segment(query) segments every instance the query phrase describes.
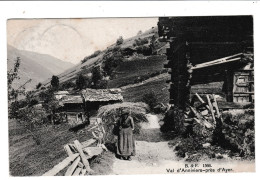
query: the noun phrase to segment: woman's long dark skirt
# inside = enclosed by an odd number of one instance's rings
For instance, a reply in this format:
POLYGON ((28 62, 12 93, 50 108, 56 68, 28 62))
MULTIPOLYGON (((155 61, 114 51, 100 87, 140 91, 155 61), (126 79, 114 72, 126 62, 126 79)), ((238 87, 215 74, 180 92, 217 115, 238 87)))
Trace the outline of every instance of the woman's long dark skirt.
POLYGON ((130 156, 134 156, 135 154, 135 143, 133 135, 133 131, 131 127, 127 128, 122 128, 119 132, 119 134, 117 144, 117 155, 126 157, 130 156))

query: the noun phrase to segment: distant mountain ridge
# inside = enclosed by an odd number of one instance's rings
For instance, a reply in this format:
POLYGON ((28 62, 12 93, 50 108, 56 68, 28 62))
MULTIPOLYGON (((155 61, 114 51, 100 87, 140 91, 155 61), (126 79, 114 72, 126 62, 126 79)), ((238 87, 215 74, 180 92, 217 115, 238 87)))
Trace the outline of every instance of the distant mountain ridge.
POLYGON ((13 85, 14 89, 20 86, 26 82, 27 80, 32 79, 32 81, 26 85, 26 89, 29 90, 35 88, 36 85, 40 82, 42 82, 49 78, 53 75, 55 75, 59 74, 68 69, 74 66, 74 64, 67 62, 61 60, 46 54, 42 54, 34 52, 16 49, 15 47, 8 45, 7 46, 7 66, 8 70, 12 69, 15 61, 17 57, 20 57, 21 61, 19 72, 20 80, 18 80, 14 81, 13 85))

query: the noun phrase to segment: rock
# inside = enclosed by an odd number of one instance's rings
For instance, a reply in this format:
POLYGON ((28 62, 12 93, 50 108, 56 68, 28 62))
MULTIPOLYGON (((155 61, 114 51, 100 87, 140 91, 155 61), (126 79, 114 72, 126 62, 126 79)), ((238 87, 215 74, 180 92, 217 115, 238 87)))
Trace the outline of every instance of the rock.
POLYGON ((204 143, 206 144, 202 144, 203 148, 207 148, 211 146, 211 144, 209 143, 204 143))

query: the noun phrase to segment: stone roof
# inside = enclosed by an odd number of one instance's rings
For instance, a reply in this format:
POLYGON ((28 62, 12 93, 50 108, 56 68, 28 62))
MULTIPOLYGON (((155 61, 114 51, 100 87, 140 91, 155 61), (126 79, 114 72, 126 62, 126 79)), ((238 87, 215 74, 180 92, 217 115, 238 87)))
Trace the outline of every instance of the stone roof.
POLYGON ((58 95, 66 95, 70 93, 67 91, 58 91, 53 94, 58 95))
POLYGON ((112 89, 92 89, 86 88, 88 89, 82 90, 82 95, 85 101, 85 102, 90 101, 90 102, 97 101, 103 102, 108 101, 121 101, 123 100, 123 96, 121 94, 122 90, 118 88, 112 89))
POLYGON ((62 97, 60 101, 62 104, 78 104, 83 103, 83 99, 81 95, 67 95, 63 97, 62 97))

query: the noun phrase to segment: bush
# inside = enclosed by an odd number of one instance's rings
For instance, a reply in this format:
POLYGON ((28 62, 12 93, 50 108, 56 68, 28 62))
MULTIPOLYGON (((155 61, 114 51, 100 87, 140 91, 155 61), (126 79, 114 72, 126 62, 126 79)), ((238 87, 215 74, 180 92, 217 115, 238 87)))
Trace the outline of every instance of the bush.
POLYGON ((159 103, 157 101, 156 94, 152 91, 148 93, 143 95, 142 100, 144 103, 148 104, 148 105, 153 112, 155 106, 159 103))
POLYGON ((90 87, 91 81, 90 79, 86 77, 81 74, 80 74, 77 79, 76 82, 76 88, 80 90, 84 89, 85 88, 90 87))
POLYGON ((117 39, 116 44, 117 45, 121 45, 123 42, 124 41, 122 36, 121 36, 117 39))
POLYGON ((92 75, 92 78, 93 88, 98 88, 98 83, 102 80, 103 76, 101 72, 100 66, 98 66, 94 67, 91 71, 92 75))
POLYGON ((86 61, 95 57, 99 55, 101 52, 102 51, 98 50, 96 51, 92 54, 91 55, 84 58, 81 62, 82 64, 86 62, 86 61))
POLYGON ((66 81, 68 82, 63 83, 60 89, 61 90, 65 90, 71 88, 75 88, 76 86, 76 84, 71 81, 66 81))
POLYGON ((149 42, 148 38, 141 38, 143 39, 139 38, 137 39, 135 39, 135 41, 133 45, 134 46, 141 46, 145 44, 148 44, 149 42))
POLYGON ((38 83, 36 86, 36 89, 39 89, 42 85, 42 83, 38 83))
POLYGON ((57 76, 53 75, 51 81, 51 85, 53 89, 58 89, 59 87, 59 78, 57 76))
POLYGON ((146 56, 152 55, 153 52, 151 47, 146 45, 141 45, 143 46, 138 46, 136 49, 136 50, 138 54, 142 54, 146 56))
POLYGON ((111 76, 115 68, 123 61, 123 57, 120 47, 119 48, 115 48, 119 46, 117 46, 111 51, 113 52, 107 52, 105 56, 104 55, 103 68, 104 72, 106 76, 111 76))
POLYGON ((35 105, 39 103, 37 99, 32 99, 29 104, 30 107, 35 105))
POLYGON ((96 88, 99 89, 107 89, 108 85, 108 81, 106 80, 99 80, 96 85, 96 88))

